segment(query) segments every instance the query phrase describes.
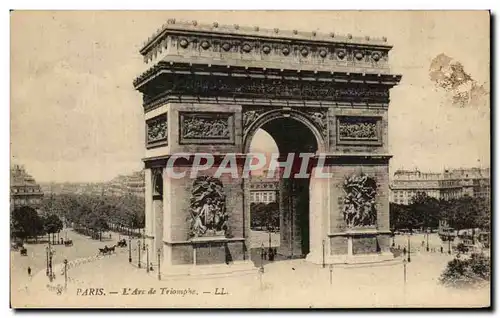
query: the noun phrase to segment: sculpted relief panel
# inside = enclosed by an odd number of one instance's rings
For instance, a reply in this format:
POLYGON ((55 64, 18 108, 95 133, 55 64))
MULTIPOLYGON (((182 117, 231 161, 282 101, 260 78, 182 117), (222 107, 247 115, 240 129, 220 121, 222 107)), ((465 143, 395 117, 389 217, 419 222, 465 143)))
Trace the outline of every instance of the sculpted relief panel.
POLYGON ((337 140, 338 144, 350 144, 373 145, 379 145, 382 143, 381 136, 381 129, 380 125, 381 121, 381 117, 359 117, 339 116, 337 119, 337 140))
POLYGON ((195 112, 193 113, 180 113, 180 144, 199 143, 234 143, 234 113, 227 113, 195 112))
POLYGON ((368 227, 376 225, 377 216, 376 203, 375 199, 377 194, 377 184, 374 178, 363 174, 348 176, 344 181, 343 186, 344 195, 343 202, 343 214, 344 220, 348 228, 363 227, 368 227))
POLYGON ((164 114, 153 118, 146 121, 146 147, 152 147, 166 145, 168 142, 168 133, 167 114, 164 114))
POLYGON ((226 210, 226 198, 221 180, 208 176, 200 176, 193 183, 191 193, 189 222, 190 226, 189 234, 190 238, 208 236, 225 236, 227 228, 228 216, 226 210))

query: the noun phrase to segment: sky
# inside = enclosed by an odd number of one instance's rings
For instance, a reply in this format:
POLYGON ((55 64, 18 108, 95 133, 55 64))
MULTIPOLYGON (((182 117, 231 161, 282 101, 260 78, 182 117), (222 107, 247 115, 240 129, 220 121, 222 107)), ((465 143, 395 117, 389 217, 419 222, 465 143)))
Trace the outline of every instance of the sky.
MULTIPOLYGON (((141 94, 133 89, 132 80, 146 69, 139 51, 141 44, 170 18, 187 21, 196 20, 201 23, 235 24, 304 31, 332 32, 357 36, 387 37, 389 43, 394 46, 390 54, 391 72, 404 75, 400 85, 392 89, 389 110, 389 151, 393 156, 390 165, 391 173, 398 169, 419 169, 423 171, 439 171, 445 168, 490 166, 490 117, 489 102, 473 102, 461 107, 452 103, 451 93, 437 86, 430 79, 429 68, 433 59, 442 53, 459 62, 475 82, 489 88, 489 44, 490 42, 488 12, 403 11, 399 12, 271 11, 99 11, 82 11, 26 12, 14 11, 11 15, 11 162, 25 165, 29 173, 39 182, 88 182, 109 180, 119 174, 128 174, 143 167, 141 159, 144 155, 144 124, 141 94)), ((253 138, 251 151, 275 152, 277 148, 268 134, 262 131, 253 138)))

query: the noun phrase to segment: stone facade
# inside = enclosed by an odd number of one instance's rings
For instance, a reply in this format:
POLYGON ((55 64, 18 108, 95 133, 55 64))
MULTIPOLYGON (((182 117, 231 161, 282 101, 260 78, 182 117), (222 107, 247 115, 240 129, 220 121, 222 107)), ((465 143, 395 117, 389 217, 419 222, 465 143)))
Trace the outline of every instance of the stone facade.
POLYGON ((417 193, 424 193, 433 198, 445 200, 456 199, 460 197, 467 196, 481 198, 490 200, 490 172, 489 168, 484 169, 476 168, 458 169, 445 170, 440 173, 427 173, 416 170, 413 171, 399 170, 395 172, 391 185, 391 194, 390 201, 399 204, 409 205, 417 193))
MULTIPOLYGON (((134 82, 135 88, 142 93, 147 136, 145 157, 146 179, 146 231, 153 242, 148 245, 162 250, 164 266, 214 264, 229 265, 249 263, 250 197, 251 189, 249 180, 222 173, 219 177, 224 199, 216 200, 227 218, 224 232, 218 228, 211 236, 203 233, 210 223, 201 218, 205 213, 203 204, 192 205, 197 189, 190 177, 178 179, 168 178, 164 172, 170 156, 177 153, 209 153, 216 156, 215 166, 202 172, 208 178, 215 177, 215 171, 225 154, 234 154, 241 170, 245 167, 240 155, 248 153, 251 139, 260 127, 273 136, 283 157, 288 153, 312 153, 313 163, 324 157, 326 167, 309 166, 310 173, 320 170, 332 173, 332 178, 284 179, 280 185, 281 237, 281 253, 289 257, 304 257, 313 262, 350 262, 359 259, 380 259, 388 249, 389 215, 387 116, 390 89, 399 83, 401 76, 390 74, 388 55, 391 48, 385 40, 293 31, 269 30, 236 26, 206 25, 169 20, 141 49, 147 69, 134 82), (364 210, 345 193, 344 182, 353 176, 362 183, 353 190, 365 193, 364 203, 370 206, 369 212, 364 210), (155 193, 154 171, 162 171, 162 193, 155 193), (346 226, 346 212, 354 220, 361 218, 363 222, 352 221, 346 226), (192 235, 193 223, 204 235, 192 235)), ((174 172, 192 172, 193 158, 189 157, 173 166, 174 172)))
POLYGON ((31 207, 39 211, 41 207, 44 194, 41 189, 40 185, 38 185, 32 176, 28 174, 23 166, 17 165, 13 165, 10 170, 10 203, 11 209, 27 206, 31 207))

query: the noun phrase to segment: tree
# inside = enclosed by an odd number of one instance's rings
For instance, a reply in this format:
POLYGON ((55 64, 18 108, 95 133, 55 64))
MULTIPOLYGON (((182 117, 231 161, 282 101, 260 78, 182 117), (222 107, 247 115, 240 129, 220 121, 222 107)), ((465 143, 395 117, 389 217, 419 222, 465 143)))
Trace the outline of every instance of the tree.
POLYGON ((399 230, 408 228, 407 219, 408 218, 407 213, 407 206, 405 205, 398 204, 394 203, 390 203, 390 226, 392 230, 399 230))
POLYGON ((409 206, 409 210, 415 221, 413 226, 424 228, 437 228, 439 224, 440 214, 440 205, 438 200, 434 198, 429 196, 423 192, 418 192, 416 196, 412 200, 411 204, 409 206))
POLYGON ((482 254, 473 253, 470 258, 461 259, 457 257, 448 263, 446 268, 440 278, 440 282, 446 286, 451 287, 470 287, 484 284, 490 281, 490 259, 482 254))
POLYGON ((279 227, 279 207, 277 203, 276 202, 273 202, 266 204, 264 208, 263 207, 262 224, 265 227, 267 231, 271 231, 274 227, 279 227))
POLYGON ((447 219, 450 226, 457 230, 479 228, 489 228, 490 224, 490 219, 489 204, 483 199, 466 196, 458 199, 450 200, 447 204, 443 216, 447 219))
POLYGON ((36 210, 32 208, 27 206, 22 206, 24 207, 17 208, 12 211, 11 218, 11 235, 15 237, 19 238, 23 241, 30 237, 36 237, 43 233, 43 222, 41 218, 38 214, 36 210))
POLYGON ((266 226, 266 204, 261 202, 257 203, 252 203, 251 206, 251 223, 253 228, 261 228, 265 226, 266 226))
POLYGON ((45 233, 49 234, 49 241, 50 239, 50 234, 52 234, 52 239, 54 238, 54 234, 60 232, 63 228, 63 224, 61 220, 58 216, 54 214, 50 214, 42 219, 44 231, 45 233))
POLYGON ((390 225, 393 230, 398 230, 407 229, 411 231, 419 227, 420 222, 417 218, 415 214, 410 210, 409 206, 391 203, 390 206, 390 225))

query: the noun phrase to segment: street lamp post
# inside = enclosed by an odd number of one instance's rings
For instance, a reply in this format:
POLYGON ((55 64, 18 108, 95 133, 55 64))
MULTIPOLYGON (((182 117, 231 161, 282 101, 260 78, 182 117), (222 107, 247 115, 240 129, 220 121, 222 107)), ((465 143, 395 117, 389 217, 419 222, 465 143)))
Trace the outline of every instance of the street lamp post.
POLYGON ((46 246, 46 276, 49 276, 49 246, 46 246))
POLYGON ((428 228, 427 231, 427 238, 426 251, 429 252, 429 236, 430 232, 429 234, 430 230, 428 228))
POLYGON ((67 290, 67 268, 68 262, 66 258, 64 261, 64 266, 65 282, 65 290, 67 290))
POLYGON ((408 235, 408 263, 411 262, 411 256, 410 258, 411 252, 411 246, 410 239, 410 235, 408 235))
POLYGON ((262 242, 261 247, 261 259, 260 266, 260 270, 263 271, 263 266, 264 250, 264 246, 262 242))
POLYGON ((329 266, 330 277, 329 275, 330 281, 330 285, 332 285, 333 279, 332 275, 333 271, 333 266, 331 263, 329 266))
POLYGON ((149 248, 147 244, 146 246, 146 264, 147 272, 148 274, 150 270, 149 261, 149 248))
POLYGON ((138 250, 138 268, 141 268, 141 243, 139 239, 138 241, 138 246, 137 244, 138 250))
POLYGON ((404 275, 404 284, 406 284, 407 276, 406 269, 407 263, 406 259, 403 259, 404 275))
POLYGON ((161 274, 160 265, 161 251, 159 248, 157 252, 158 264, 158 280, 161 280, 161 274))
POLYGON ((49 250, 49 277, 51 282, 53 278, 53 274, 52 263, 53 255, 52 250, 49 250))
POLYGON ((129 245, 128 243, 129 249, 129 263, 133 262, 132 261, 131 248, 131 238, 129 235, 129 245))
POLYGON ((142 229, 142 235, 143 233, 142 237, 143 243, 143 251, 147 250, 146 249, 145 238, 145 228, 142 229))
POLYGON ((322 240, 322 267, 325 268, 325 240, 322 240))
POLYGON ((448 254, 452 255, 451 254, 451 235, 448 235, 448 254))

